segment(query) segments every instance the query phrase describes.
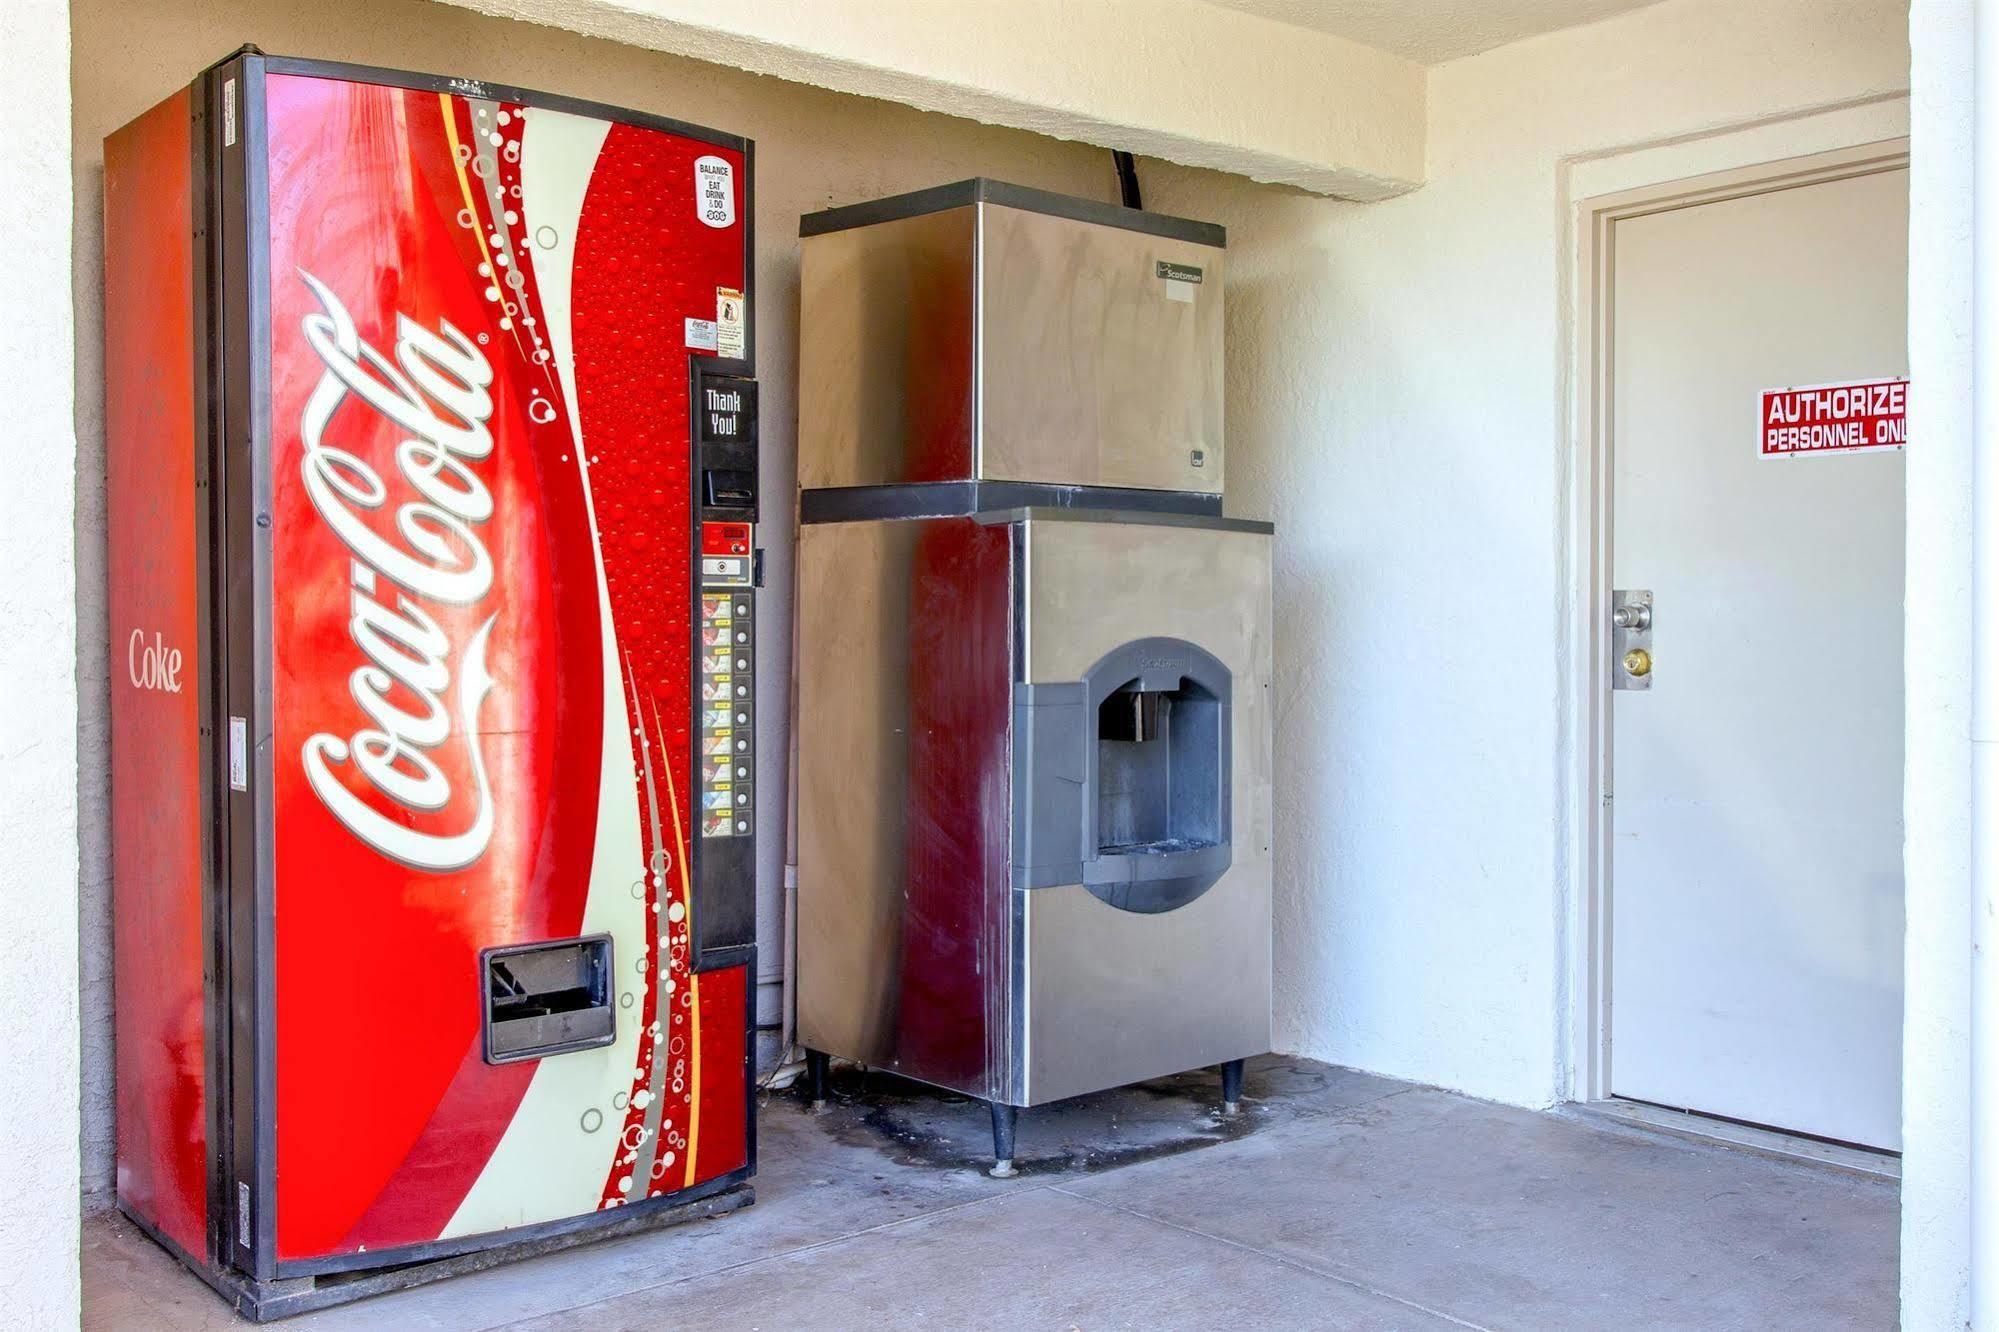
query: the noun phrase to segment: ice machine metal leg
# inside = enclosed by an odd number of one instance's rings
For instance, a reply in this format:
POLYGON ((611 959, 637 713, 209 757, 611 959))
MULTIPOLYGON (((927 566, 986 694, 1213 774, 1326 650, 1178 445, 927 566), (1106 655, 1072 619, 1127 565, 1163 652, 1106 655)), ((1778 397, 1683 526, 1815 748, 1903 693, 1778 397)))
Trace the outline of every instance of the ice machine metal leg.
POLYGON ((1017 1107, 994 1100, 990 1105, 993 1129, 995 1164, 989 1173, 996 1178, 1011 1178, 1016 1172, 1013 1163, 1017 1107))
POLYGON ((808 1050, 806 1056, 811 1105, 814 1110, 824 1108, 829 1098, 829 1086, 830 1056, 824 1052, 808 1050))
POLYGON ((1235 1059, 1224 1063, 1221 1067, 1223 1090, 1223 1108, 1224 1114, 1232 1115, 1238 1112, 1244 1071, 1244 1059, 1235 1059))

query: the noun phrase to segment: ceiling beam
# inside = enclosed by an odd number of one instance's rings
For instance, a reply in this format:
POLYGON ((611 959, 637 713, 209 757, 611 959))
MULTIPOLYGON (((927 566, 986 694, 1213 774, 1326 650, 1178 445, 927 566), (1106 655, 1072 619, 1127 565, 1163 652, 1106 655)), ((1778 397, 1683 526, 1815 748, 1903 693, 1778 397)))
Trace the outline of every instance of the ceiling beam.
POLYGON ((443 0, 459 6, 840 91, 1362 201, 1382 200, 1419 186, 1424 164, 1426 70, 1419 64, 1346 39, 1190 0, 599 0, 443 0))

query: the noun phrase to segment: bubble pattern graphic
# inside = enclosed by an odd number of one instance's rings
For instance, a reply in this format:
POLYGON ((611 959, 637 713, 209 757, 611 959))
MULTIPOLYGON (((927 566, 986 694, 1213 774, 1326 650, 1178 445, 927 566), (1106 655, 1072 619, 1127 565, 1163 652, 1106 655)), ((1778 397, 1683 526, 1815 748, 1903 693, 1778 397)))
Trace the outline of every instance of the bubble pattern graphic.
MULTIPOLYGON (((632 1006, 643 1033, 626 1093, 625 1125, 641 1130, 606 1175, 600 1207, 664 1195, 693 1184, 700 1173, 701 1131, 690 1131, 662 1167, 662 1127, 711 1121, 716 1165, 745 1157, 744 1093, 726 1078, 701 1079, 701 1029, 705 1018, 740 1025, 743 984, 712 984, 713 1000, 695 1001, 707 978, 691 975, 694 720, 693 483, 688 437, 689 354, 683 339, 687 317, 712 319, 716 288, 742 272, 742 235, 693 225, 693 156, 687 143, 619 124, 604 139, 576 237, 573 281, 575 380, 585 458, 633 729, 632 772, 648 843, 641 858, 647 952, 632 962, 632 1006)), ((551 241, 536 224, 517 257, 551 241)))

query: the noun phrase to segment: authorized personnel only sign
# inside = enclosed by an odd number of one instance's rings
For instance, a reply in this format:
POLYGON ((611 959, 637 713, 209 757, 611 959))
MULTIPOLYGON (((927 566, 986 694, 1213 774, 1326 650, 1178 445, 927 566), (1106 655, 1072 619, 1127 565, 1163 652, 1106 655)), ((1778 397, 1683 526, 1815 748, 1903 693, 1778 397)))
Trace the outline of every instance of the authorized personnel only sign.
POLYGON ((1762 393, 1759 420, 1760 455, 1764 457, 1787 457, 1823 453, 1852 453, 1903 449, 1906 439, 1907 379, 1896 378, 1770 390, 1762 393))

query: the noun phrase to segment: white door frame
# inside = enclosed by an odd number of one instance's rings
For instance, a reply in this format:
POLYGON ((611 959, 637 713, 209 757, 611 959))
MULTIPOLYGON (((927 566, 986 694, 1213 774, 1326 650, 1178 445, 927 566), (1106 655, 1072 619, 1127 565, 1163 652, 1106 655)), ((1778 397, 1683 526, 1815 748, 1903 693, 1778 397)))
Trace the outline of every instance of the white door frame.
POLYGON ((1909 141, 1902 137, 1688 177, 1584 198, 1574 205, 1577 295, 1573 325, 1576 413, 1573 490, 1576 527, 1567 669, 1571 687, 1570 711, 1580 743, 1570 746, 1571 825, 1582 832, 1570 939, 1569 1070, 1567 1094, 1573 1100, 1599 1101, 1610 1095, 1611 910, 1610 843, 1605 793, 1610 764, 1608 624, 1613 543, 1610 490, 1613 408, 1611 340, 1614 329, 1614 266, 1618 223, 1635 218, 1705 204, 1905 168, 1909 160, 1909 141))

